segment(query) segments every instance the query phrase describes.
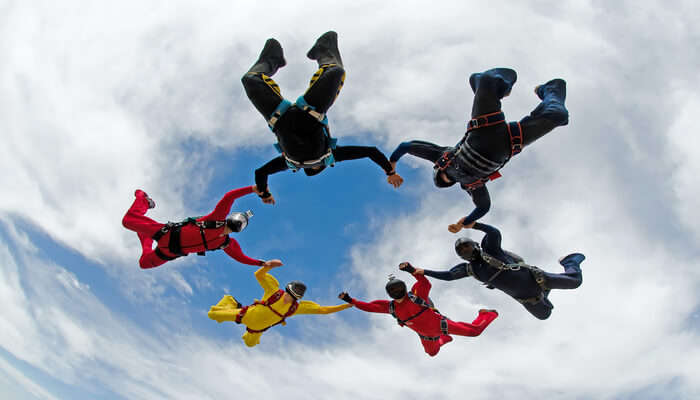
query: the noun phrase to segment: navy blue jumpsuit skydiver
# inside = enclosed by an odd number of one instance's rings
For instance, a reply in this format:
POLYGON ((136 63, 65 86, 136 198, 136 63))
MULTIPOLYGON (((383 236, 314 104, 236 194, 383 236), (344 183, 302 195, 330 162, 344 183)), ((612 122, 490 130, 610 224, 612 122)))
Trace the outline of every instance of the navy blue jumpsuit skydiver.
POLYGON ((443 155, 447 155, 450 160, 447 166, 435 171, 435 184, 439 187, 447 187, 457 183, 469 193, 476 207, 463 221, 463 225, 468 225, 482 217, 489 211, 491 203, 489 193, 485 185, 490 176, 494 179, 499 176, 496 172, 505 165, 512 156, 556 127, 568 124, 568 112, 564 104, 566 93, 566 82, 561 79, 554 79, 536 88, 536 94, 542 101, 532 112, 517 123, 506 123, 501 110, 501 99, 509 94, 518 76, 514 70, 506 68, 495 68, 484 72, 472 74, 468 80, 475 94, 468 131, 460 142, 453 147, 440 146, 429 142, 417 140, 401 143, 390 157, 390 162, 395 163, 406 153, 437 163, 443 155), (520 142, 514 147, 511 139, 511 132, 520 142))
POLYGON ((248 97, 256 108, 268 122, 277 138, 277 145, 282 155, 273 159, 255 171, 255 181, 263 199, 270 198, 267 181, 269 175, 291 168, 295 171, 302 168, 308 176, 316 175, 334 162, 364 158, 369 158, 381 167, 388 176, 397 175, 391 179, 400 178, 394 171, 386 156, 374 146, 335 146, 335 140, 329 136, 327 120, 325 114, 334 102, 344 83, 345 72, 337 46, 337 34, 331 30, 320 37, 306 56, 317 61, 320 69, 312 76, 308 90, 292 104, 282 97, 279 87, 271 77, 280 67, 286 65, 281 45, 274 39, 268 39, 258 60, 242 78, 242 82, 248 97))
MULTIPOLYGON (((448 271, 433 271, 425 269, 424 274, 433 278, 450 281, 471 276, 493 288, 499 289, 522 303, 525 308, 536 317, 543 320, 548 318, 552 312, 553 306, 548 298, 549 290, 554 289, 574 289, 580 286, 582 282, 582 272, 579 264, 586 258, 581 253, 573 253, 561 259, 560 263, 564 266, 565 272, 557 274, 540 271, 533 273, 528 268, 521 268, 517 270, 506 270, 499 273, 498 269, 486 262, 480 253, 469 262, 459 264, 448 271), (535 281, 538 273, 543 279, 543 287, 535 281)), ((504 251, 501 246, 501 234, 497 228, 481 223, 476 223, 473 228, 482 231, 486 234, 481 242, 481 253, 484 253, 506 264, 517 264, 520 259, 512 253, 504 251)))

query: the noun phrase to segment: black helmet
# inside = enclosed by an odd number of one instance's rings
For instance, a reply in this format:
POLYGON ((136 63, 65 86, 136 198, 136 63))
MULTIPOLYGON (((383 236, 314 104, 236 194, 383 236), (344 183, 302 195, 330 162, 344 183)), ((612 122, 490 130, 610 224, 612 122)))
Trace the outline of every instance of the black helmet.
POLYGON ((227 217, 226 221, 226 225, 234 232, 240 232, 245 229, 248 224, 249 220, 253 215, 252 211, 249 210, 243 213, 241 212, 236 212, 232 213, 227 217))
POLYGON ((318 168, 303 168, 304 172, 307 176, 313 176, 318 174, 322 172, 326 167, 327 166, 323 165, 318 168))
POLYGON ((480 253, 480 248, 479 244, 475 241, 471 239, 467 238, 459 238, 455 243, 455 250, 458 255, 463 259, 469 261, 474 261, 480 253))
POLYGON ((445 182, 441 176, 439 175, 443 171, 438 168, 434 168, 433 175, 433 180, 436 187, 443 188, 449 187, 455 184, 457 182, 453 181, 445 182))
POLYGON ((306 289, 306 285, 299 281, 291 281, 286 285, 285 289, 286 293, 287 293, 295 299, 300 300, 304 296, 306 289))
POLYGON ((396 299, 400 299, 407 295, 407 288, 405 283, 401 280, 396 278, 392 275, 390 275, 389 280, 385 287, 387 292, 391 298, 396 299))

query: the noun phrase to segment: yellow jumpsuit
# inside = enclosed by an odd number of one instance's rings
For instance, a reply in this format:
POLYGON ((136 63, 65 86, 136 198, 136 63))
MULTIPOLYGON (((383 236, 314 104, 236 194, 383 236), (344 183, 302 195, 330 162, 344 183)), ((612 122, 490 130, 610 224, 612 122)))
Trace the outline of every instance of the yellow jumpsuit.
MULTIPOLYGON (((240 323, 253 330, 262 330, 280 321, 280 317, 270 310, 266 305, 250 305, 240 323)), ((234 321, 241 309, 235 299, 229 295, 225 295, 216 306, 211 306, 208 317, 220 323, 224 321, 234 321)), ((298 302, 298 309, 291 315, 304 314, 331 314, 349 308, 352 304, 345 304, 334 306, 321 306, 315 302, 302 300, 298 302)), ((262 267, 255 272, 255 277, 264 291, 262 301, 266 300, 280 289, 278 281, 271 275, 267 273, 270 269, 269 267, 262 267)), ((259 344, 262 332, 255 333, 246 331, 242 338, 247 346, 252 347, 259 344)), ((269 306, 282 315, 286 314, 292 303, 286 303, 281 299, 269 306)))

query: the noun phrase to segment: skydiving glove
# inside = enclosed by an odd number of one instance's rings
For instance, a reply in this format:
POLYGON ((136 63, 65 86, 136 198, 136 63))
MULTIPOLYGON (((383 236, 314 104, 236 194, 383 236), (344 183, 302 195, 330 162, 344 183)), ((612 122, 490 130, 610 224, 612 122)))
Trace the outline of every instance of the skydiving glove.
POLYGON ((352 304, 352 297, 346 292, 342 292, 338 295, 339 299, 340 299, 348 303, 352 304))
POLYGON ((409 262, 404 262, 400 264, 399 265, 399 269, 406 272, 413 274, 416 270, 409 262))
POLYGON ((258 196, 261 198, 264 199, 271 197, 271 193, 267 190, 266 190, 258 196))

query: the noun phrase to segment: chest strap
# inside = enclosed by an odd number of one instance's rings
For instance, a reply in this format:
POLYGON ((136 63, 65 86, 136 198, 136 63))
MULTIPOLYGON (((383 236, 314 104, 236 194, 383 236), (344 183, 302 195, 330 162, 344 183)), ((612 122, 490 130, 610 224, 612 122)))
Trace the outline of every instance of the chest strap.
POLYGON ((396 319, 398 324, 403 327, 409 321, 414 319, 420 315, 427 310, 430 309, 440 314, 438 310, 434 308, 432 302, 427 302, 423 299, 410 292, 408 294, 409 300, 421 307, 421 310, 415 314, 403 320, 398 317, 395 312, 395 301, 393 300, 390 302, 389 307, 390 314, 396 319))
POLYGON ((285 292, 284 290, 280 289, 269 297, 264 301, 256 301, 252 304, 241 308, 235 319, 236 323, 240 324, 244 316, 249 308, 256 305, 264 306, 268 308, 281 319, 280 320, 269 326, 260 330, 255 330, 247 327, 246 330, 251 333, 262 333, 274 326, 280 324, 286 325, 285 319, 295 313, 298 308, 298 303, 295 299, 286 313, 281 314, 270 306, 281 299, 285 292))

